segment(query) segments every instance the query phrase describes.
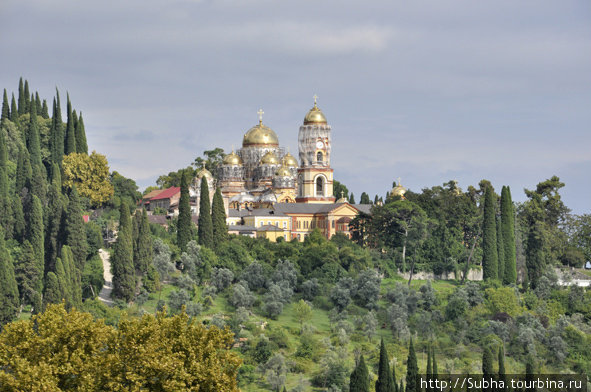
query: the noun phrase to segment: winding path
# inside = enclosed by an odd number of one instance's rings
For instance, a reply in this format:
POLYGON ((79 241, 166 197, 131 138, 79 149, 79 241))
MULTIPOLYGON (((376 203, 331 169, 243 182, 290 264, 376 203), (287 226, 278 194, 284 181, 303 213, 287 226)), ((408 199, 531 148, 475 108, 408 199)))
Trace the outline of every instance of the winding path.
POLYGON ((99 299, 104 303, 109 306, 113 306, 113 302, 111 298, 112 286, 112 280, 111 265, 109 260, 110 258, 110 253, 103 249, 99 249, 99 255, 102 260, 103 268, 104 284, 99 294, 99 299))

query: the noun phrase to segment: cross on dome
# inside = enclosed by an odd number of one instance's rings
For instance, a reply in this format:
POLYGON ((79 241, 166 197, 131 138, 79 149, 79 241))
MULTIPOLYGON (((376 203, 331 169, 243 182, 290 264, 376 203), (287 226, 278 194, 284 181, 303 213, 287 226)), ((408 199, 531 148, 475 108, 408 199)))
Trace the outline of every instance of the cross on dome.
POLYGON ((262 109, 258 109, 260 110, 256 113, 259 115, 259 123, 262 124, 262 120, 264 112, 262 109))
POLYGON ((317 100, 318 96, 316 94, 313 96, 314 100, 314 106, 317 106, 317 100))

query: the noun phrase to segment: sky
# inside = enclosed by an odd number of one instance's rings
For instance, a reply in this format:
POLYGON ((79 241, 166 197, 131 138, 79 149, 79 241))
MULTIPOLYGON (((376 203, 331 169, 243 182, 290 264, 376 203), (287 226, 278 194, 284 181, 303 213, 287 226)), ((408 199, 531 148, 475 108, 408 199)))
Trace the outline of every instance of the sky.
POLYGON ((404 186, 416 192, 455 179, 463 190, 487 178, 497 190, 509 184, 515 201, 525 201, 524 188, 534 189, 536 184, 556 174, 567 185, 560 191, 566 205, 578 214, 591 213, 591 1, 507 0, 484 1, 462 0, 288 1, 256 0, 130 0, 122 1, 4 0, 0 2, 0 87, 16 93, 21 75, 50 105, 57 86, 63 98, 68 91, 75 109, 83 114, 90 149, 106 155, 112 169, 135 180, 141 189, 154 184, 158 176, 188 166, 202 152, 219 146, 227 152, 240 147, 244 133, 258 122, 257 110, 264 109, 264 123, 277 133, 280 143, 297 156, 297 134, 315 95, 332 128, 332 163, 335 179, 347 185, 359 201, 360 192, 384 196, 398 177, 404 186))

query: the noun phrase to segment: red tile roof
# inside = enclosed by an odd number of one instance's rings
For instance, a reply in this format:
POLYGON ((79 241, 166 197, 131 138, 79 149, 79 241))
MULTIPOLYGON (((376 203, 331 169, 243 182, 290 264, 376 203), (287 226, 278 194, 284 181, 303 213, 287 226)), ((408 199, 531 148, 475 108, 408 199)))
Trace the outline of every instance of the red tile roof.
POLYGON ((151 198, 151 201, 155 200, 168 199, 180 192, 180 187, 171 187, 169 188, 162 191, 162 192, 151 198))
POLYGON ((143 196, 142 200, 149 200, 155 197, 162 192, 163 192, 163 190, 157 189, 158 190, 153 190, 147 194, 143 196))

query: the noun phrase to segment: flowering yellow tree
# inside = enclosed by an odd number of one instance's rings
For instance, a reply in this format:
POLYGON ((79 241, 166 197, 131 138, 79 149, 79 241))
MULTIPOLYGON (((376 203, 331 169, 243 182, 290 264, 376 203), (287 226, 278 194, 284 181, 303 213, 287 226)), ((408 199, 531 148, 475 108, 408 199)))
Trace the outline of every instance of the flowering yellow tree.
POLYGON ((106 157, 93 151, 89 156, 83 153, 71 153, 63 158, 63 170, 64 172, 63 185, 71 189, 75 185, 77 190, 80 195, 88 198, 94 206, 100 206, 111 198, 114 192, 113 186, 109 180, 109 167, 106 157))

